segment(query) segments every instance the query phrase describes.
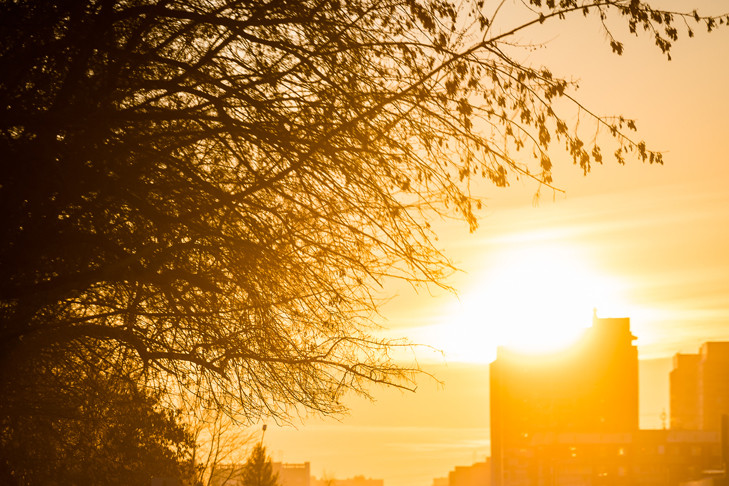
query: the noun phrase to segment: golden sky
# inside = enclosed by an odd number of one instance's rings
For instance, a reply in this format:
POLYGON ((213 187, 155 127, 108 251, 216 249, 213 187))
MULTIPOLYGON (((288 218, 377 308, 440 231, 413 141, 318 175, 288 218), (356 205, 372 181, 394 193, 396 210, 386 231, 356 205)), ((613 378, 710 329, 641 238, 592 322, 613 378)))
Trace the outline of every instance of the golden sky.
MULTIPOLYGON (((591 322, 593 307, 601 317, 631 317, 641 360, 641 426, 660 427, 660 412, 668 407, 669 357, 678 352, 694 352, 706 340, 729 340, 729 63, 729 29, 680 41, 675 46, 669 63, 647 38, 634 42, 625 34, 626 51, 622 57, 611 55, 609 45, 591 25, 568 22, 534 32, 534 39, 547 46, 527 55, 529 62, 549 64, 553 71, 580 81, 576 96, 600 114, 623 114, 638 121, 639 135, 653 148, 664 152, 665 166, 647 166, 635 161, 620 167, 609 159, 586 177, 568 161, 555 160, 555 183, 567 192, 553 195, 543 191, 539 205, 533 206, 534 185, 516 181, 506 190, 484 187, 487 203, 477 233, 469 234, 465 224, 440 222, 441 246, 462 270, 450 279, 459 297, 440 291, 414 293, 406 287, 394 289, 395 297, 382 309, 387 335, 402 336, 443 349, 444 355, 425 352, 418 357, 444 384, 424 380, 414 395, 394 390, 375 390, 375 403, 353 399, 351 415, 340 420, 310 418, 296 428, 269 427, 265 441, 275 460, 290 462, 310 461, 313 475, 343 478, 359 474, 384 479, 386 486, 427 486, 457 465, 469 465, 489 454, 487 363, 493 358, 496 345, 509 341, 516 345, 552 344, 554 336, 566 338, 591 322), (525 320, 535 327, 519 327, 525 320)), ((667 2, 685 8, 686 2, 667 2)))

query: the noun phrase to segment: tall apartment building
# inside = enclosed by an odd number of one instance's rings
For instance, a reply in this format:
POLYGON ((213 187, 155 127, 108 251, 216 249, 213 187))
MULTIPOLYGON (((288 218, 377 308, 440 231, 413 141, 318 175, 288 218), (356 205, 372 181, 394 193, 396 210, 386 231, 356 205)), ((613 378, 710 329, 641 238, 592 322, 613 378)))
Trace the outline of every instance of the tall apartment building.
POLYGON ((700 356, 696 354, 676 354, 673 359, 673 368, 669 375, 670 397, 670 428, 676 430, 700 430, 699 409, 699 390, 698 381, 700 356))
POLYGON ((497 352, 497 358, 490 366, 491 444, 492 452, 492 484, 496 486, 538 484, 535 479, 546 477, 550 462, 541 463, 533 457, 538 451, 532 447, 534 434, 629 434, 638 430, 639 424, 638 397, 638 355, 628 318, 599 318, 595 315, 592 327, 588 329, 579 344, 563 352, 536 356, 501 348, 497 352))
POLYGON ((670 376, 670 395, 671 429, 719 431, 721 424, 721 416, 729 413, 729 342, 707 342, 702 345, 698 354, 678 354, 674 357, 673 366, 670 376))

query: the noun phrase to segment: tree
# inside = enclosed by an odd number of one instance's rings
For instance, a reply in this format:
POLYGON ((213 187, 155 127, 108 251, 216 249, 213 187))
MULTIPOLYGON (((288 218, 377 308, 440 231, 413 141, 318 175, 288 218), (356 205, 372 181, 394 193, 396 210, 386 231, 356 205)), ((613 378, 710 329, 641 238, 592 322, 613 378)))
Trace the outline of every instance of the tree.
POLYGON ((6 485, 79 485, 106 484, 110 485, 149 484, 153 477, 166 477, 186 480, 192 476, 192 438, 178 413, 161 406, 159 392, 150 393, 139 386, 139 380, 130 376, 121 377, 116 373, 106 373, 103 349, 96 349, 96 356, 82 355, 77 349, 64 352, 66 360, 50 359, 42 361, 54 365, 42 366, 34 362, 33 369, 27 368, 13 378, 5 376, 3 381, 12 383, 3 399, 0 417, 0 483, 6 485), (61 366, 73 352, 76 366, 69 367, 61 366))
POLYGON ((633 121, 594 115, 573 98, 571 84, 543 68, 517 62, 512 40, 530 28, 579 14, 598 21, 617 55, 624 49, 610 25, 622 19, 631 33, 649 35, 664 54, 694 23, 713 29, 725 19, 658 10, 638 0, 529 0, 525 19, 512 26, 500 20, 499 9, 480 0, 462 5, 444 0, 67 0, 63 1, 5 0, 0 5, 0 152, 5 162, 0 183, 0 209, 5 219, 0 236, 0 356, 3 368, 42 357, 46 349, 111 348, 133 361, 136 375, 161 390, 194 397, 202 407, 219 407, 250 421, 264 415, 286 418, 299 407, 323 413, 342 412, 341 397, 347 390, 366 394, 370 382, 412 387, 412 371, 390 360, 389 350, 404 343, 374 337, 379 287, 390 278, 441 285, 451 265, 435 244, 429 218, 458 216, 474 228, 480 202, 471 185, 482 177, 502 187, 515 177, 529 177, 551 188, 552 155, 560 149, 586 172, 603 158, 603 150, 569 126, 562 101, 591 116, 597 129, 605 133, 620 164, 628 153, 643 161, 661 162, 661 155, 629 137, 633 121))
POLYGON ((272 460, 267 457, 265 447, 259 442, 254 448, 246 463, 243 468, 241 475, 242 486, 277 486, 278 482, 278 475, 273 473, 272 460))
POLYGON ((195 445, 193 452, 195 477, 193 484, 201 486, 213 486, 232 478, 237 473, 233 465, 240 460, 240 455, 253 440, 252 434, 233 420, 221 410, 213 409, 201 414, 199 410, 189 414, 195 416, 195 421, 191 428, 195 445))

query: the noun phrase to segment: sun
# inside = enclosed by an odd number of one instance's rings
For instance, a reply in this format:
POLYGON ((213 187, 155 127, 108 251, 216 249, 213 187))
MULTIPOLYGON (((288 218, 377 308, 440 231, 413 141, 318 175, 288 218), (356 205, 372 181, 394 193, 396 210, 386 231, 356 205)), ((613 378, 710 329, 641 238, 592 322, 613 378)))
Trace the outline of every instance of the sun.
POLYGON ((591 326, 593 309, 599 309, 602 315, 617 315, 626 312, 627 307, 620 294, 620 286, 616 279, 596 269, 580 248, 564 244, 546 244, 539 241, 516 245, 500 252, 493 259, 496 263, 487 267, 472 288, 464 293, 456 304, 446 312, 442 323, 431 330, 433 340, 445 353, 448 360, 487 362, 493 360, 497 346, 507 346, 525 352, 550 352, 566 347, 578 340, 585 328, 591 326))

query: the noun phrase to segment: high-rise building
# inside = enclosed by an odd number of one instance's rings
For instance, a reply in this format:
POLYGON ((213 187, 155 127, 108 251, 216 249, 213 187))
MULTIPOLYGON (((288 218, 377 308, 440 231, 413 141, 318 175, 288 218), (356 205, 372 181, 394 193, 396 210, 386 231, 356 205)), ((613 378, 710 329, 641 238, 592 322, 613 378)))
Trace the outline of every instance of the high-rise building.
POLYGON ((673 368, 669 375, 670 391, 670 428, 677 430, 699 430, 699 388, 698 384, 699 368, 699 354, 676 354, 673 359, 673 368))
POLYGON ((628 318, 599 318, 595 315, 592 327, 588 329, 579 344, 563 352, 540 355, 525 354, 499 347, 496 359, 490 366, 491 436, 492 460, 492 484, 499 486, 536 484, 534 478, 543 476, 543 471, 534 470, 533 449, 529 449, 534 434, 564 433, 581 434, 617 434, 637 432, 639 426, 638 397, 638 355, 628 318))
POLYGON ((678 354, 674 357, 673 368, 670 377, 670 386, 671 428, 717 431, 721 428, 721 416, 729 413, 729 342, 707 342, 702 345, 698 354, 678 354))

